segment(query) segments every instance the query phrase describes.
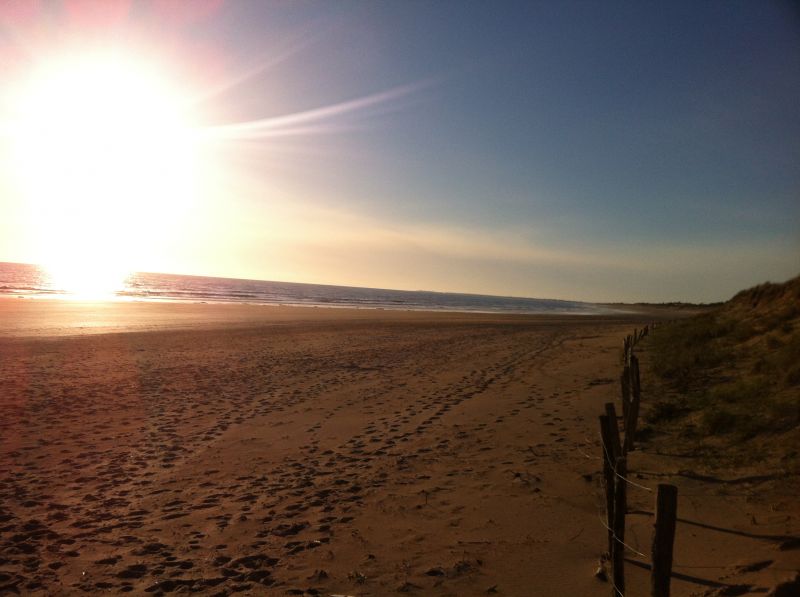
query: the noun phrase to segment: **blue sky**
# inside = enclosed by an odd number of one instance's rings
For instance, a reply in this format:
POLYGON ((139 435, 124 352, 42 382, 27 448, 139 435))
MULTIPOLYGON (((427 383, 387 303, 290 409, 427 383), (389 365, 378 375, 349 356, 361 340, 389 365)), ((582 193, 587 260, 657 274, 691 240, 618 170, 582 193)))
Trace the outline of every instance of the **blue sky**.
POLYGON ((176 24, 144 2, 131 7, 124 30, 144 33, 153 47, 185 47, 184 63, 191 62, 191 48, 211 49, 220 61, 203 85, 216 91, 200 103, 208 125, 248 122, 306 111, 392 90, 387 99, 314 122, 309 131, 284 137, 241 140, 218 154, 239 182, 206 203, 212 215, 169 259, 151 259, 140 266, 174 271, 339 284, 599 300, 724 300, 741 288, 770 279, 778 281, 800 273, 800 13, 787 2, 270 2, 226 1, 202 17, 176 24), (237 236, 213 228, 224 220, 237 236), (258 221, 273 232, 257 233, 258 221))

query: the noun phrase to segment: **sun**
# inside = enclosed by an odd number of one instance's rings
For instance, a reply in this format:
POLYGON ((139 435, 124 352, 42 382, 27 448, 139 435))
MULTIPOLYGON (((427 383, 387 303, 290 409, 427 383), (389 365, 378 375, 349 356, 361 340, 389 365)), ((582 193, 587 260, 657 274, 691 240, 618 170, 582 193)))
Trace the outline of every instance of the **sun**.
POLYGON ((98 52, 90 54, 62 55, 35 68, 13 93, 10 124, 6 126, 16 193, 24 200, 29 235, 34 236, 40 262, 50 272, 55 284, 76 295, 104 295, 117 290, 144 247, 179 227, 181 215, 190 208, 194 194, 198 155, 188 103, 156 66, 118 52, 98 52))

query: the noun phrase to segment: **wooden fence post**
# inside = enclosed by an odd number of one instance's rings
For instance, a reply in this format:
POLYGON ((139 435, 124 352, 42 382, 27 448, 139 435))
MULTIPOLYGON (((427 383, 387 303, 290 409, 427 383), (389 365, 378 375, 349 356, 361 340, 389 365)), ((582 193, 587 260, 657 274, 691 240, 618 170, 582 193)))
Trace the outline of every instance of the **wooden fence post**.
POLYGON ((613 571, 612 577, 613 581, 613 594, 617 597, 624 596, 625 590, 624 565, 624 549, 626 502, 626 483, 624 479, 627 475, 626 457, 618 457, 615 463, 615 488, 613 518, 613 532, 614 538, 611 556, 613 571))
POLYGON ((656 509, 655 526, 652 547, 651 592, 652 597, 670 597, 670 582, 677 514, 677 486, 659 483, 656 498, 656 509))
POLYGON ((610 454, 613 462, 618 457, 622 455, 622 448, 621 444, 617 417, 614 404, 610 402, 605 404, 605 410, 608 420, 609 432, 609 436, 612 446, 612 450, 610 454))
POLYGON ((620 380, 621 388, 623 419, 623 428, 627 431, 627 422, 630 403, 630 370, 627 364, 623 367, 623 371, 620 380))
POLYGON ((640 389, 640 374, 638 358, 632 355, 632 360, 630 369, 631 383, 631 388, 634 394, 639 393, 640 389))
POLYGON ((632 355, 630 370, 630 386, 632 397, 629 407, 625 427, 625 441, 623 449, 624 455, 635 449, 635 436, 638 420, 638 416, 641 393, 638 358, 632 355))
POLYGON ((615 484, 615 478, 613 468, 614 462, 611 458, 612 450, 608 419, 607 415, 599 416, 600 424, 602 447, 603 475, 605 484, 606 506, 606 524, 608 531, 608 550, 609 558, 611 557, 613 545, 613 516, 615 484))

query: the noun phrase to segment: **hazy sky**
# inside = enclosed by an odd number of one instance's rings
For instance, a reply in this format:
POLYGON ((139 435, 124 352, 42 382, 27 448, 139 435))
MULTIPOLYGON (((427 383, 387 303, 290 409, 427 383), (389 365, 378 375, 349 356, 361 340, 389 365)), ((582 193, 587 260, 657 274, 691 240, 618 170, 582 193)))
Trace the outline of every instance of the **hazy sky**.
MULTIPOLYGON (((147 198, 147 174, 129 154, 123 177, 139 178, 120 208, 108 192, 116 234, 79 234, 100 253, 109 242, 127 243, 126 257, 135 269, 304 282, 590 300, 724 300, 743 287, 767 280, 779 281, 800 273, 800 12, 779 2, 609 2, 285 1, 117 2, 100 14, 85 8, 98 3, 65 0, 0 14, 1 94, 14 87, 29 67, 72 52, 97 55, 122 49, 168 73, 169 81, 185 93, 200 146, 178 209, 169 197, 147 198)), ((27 196, 8 167, 0 171, 0 261, 38 261, 42 252, 27 196)), ((67 192, 58 209, 81 198, 67 192)), ((41 230, 64 225, 66 215, 41 230)), ((61 183, 46 188, 56 195, 61 183)))

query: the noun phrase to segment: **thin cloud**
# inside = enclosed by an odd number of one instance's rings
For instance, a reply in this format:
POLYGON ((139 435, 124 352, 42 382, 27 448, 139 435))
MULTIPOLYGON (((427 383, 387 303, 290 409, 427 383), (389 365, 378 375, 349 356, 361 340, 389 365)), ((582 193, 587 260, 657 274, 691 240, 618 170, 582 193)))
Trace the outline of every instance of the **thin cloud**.
POLYGON ((385 91, 305 111, 250 121, 207 127, 203 131, 203 135, 212 139, 227 140, 250 140, 297 134, 310 135, 338 131, 345 124, 340 120, 344 117, 356 115, 363 116, 367 113, 372 113, 377 108, 386 109, 396 105, 399 100, 410 95, 423 87, 426 83, 416 83, 396 87, 385 91))

